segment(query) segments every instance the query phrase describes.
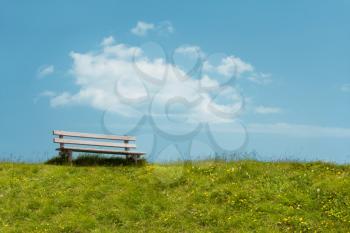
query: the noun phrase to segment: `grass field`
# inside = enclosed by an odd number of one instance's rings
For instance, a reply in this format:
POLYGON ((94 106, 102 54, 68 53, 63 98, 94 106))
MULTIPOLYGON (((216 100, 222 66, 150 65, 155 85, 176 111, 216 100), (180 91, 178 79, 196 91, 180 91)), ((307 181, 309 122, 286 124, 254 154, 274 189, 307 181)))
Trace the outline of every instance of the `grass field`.
POLYGON ((350 232, 350 167, 316 162, 312 163, 240 161, 227 163, 218 161, 208 161, 204 162, 166 165, 145 165, 140 167, 130 166, 119 167, 87 166, 86 167, 0 163, 0 232, 159 232, 350 232))

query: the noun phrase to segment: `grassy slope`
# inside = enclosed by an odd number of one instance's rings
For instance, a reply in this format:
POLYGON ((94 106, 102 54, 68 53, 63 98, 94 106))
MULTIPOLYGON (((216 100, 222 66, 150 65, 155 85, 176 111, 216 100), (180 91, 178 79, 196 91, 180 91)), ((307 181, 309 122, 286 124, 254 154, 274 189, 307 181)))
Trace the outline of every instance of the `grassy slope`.
POLYGON ((43 165, 0 164, 0 232, 255 232, 301 231, 332 232, 350 232, 350 166, 338 166, 320 163, 265 163, 250 161, 241 161, 232 163, 214 162, 180 165, 148 165, 144 167, 78 167, 43 165))

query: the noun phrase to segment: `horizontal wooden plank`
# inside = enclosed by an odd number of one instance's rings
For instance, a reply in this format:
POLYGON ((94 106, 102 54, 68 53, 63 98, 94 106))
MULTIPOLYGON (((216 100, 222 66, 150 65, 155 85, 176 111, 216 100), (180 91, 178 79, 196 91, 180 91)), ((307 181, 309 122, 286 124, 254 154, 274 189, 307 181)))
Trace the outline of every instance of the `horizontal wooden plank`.
MULTIPOLYGON (((69 150, 76 152, 98 153, 107 154, 112 154, 129 155, 142 155, 146 154, 144 152, 130 151, 120 151, 104 149, 92 148, 88 148, 70 147, 65 147, 62 149, 69 150)), ((62 150, 59 148, 55 149, 58 150, 62 150)))
POLYGON ((57 143, 70 144, 81 145, 100 146, 108 147, 127 148, 136 148, 136 146, 137 145, 128 143, 129 144, 123 143, 104 142, 98 141, 92 141, 78 140, 68 139, 58 138, 54 138, 54 142, 57 143))
POLYGON ((54 130, 53 133, 55 135, 67 136, 72 137, 91 138, 99 139, 118 140, 122 140, 135 141, 136 139, 136 137, 132 136, 123 136, 111 135, 95 134, 76 132, 71 132, 58 130, 54 130))

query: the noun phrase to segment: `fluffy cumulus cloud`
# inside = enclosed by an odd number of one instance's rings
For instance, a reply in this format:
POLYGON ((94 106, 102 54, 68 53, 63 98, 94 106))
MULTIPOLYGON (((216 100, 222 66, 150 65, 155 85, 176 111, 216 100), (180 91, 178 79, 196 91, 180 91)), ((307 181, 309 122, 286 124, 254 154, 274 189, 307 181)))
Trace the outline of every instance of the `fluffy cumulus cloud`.
MULTIPOLYGON (((57 94, 51 98, 51 105, 55 107, 67 105, 87 105, 99 110, 108 111, 123 115, 135 116, 135 113, 142 114, 149 114, 154 117, 167 115, 168 117, 185 116, 187 121, 216 122, 226 122, 232 120, 242 110, 244 100, 240 93, 232 86, 219 86, 221 76, 209 75, 204 70, 199 77, 191 76, 179 66, 175 65, 164 57, 149 57, 141 47, 132 46, 116 42, 113 37, 107 37, 101 43, 99 51, 77 52, 71 52, 72 63, 71 73, 79 90, 74 93, 65 92, 57 94), (209 89, 203 88, 203 84, 216 88, 209 89)), ((223 58, 218 65, 207 64, 211 69, 224 76, 248 73, 254 70, 253 66, 235 56, 231 55, 223 58)), ((201 51, 199 47, 179 47, 176 51, 192 57, 191 53, 201 51)))
POLYGON ((221 65, 220 64, 217 68, 218 72, 226 76, 232 76, 236 74, 239 75, 245 72, 249 72, 253 71, 253 69, 252 65, 246 63, 239 58, 234 56, 231 56, 224 58, 221 65))
POLYGON ((109 36, 109 37, 104 38, 101 43, 101 46, 108 46, 114 43, 115 41, 114 37, 113 36, 109 36))
POLYGON ((142 21, 138 21, 136 25, 136 26, 131 29, 131 33, 138 36, 146 36, 149 32, 154 31, 161 35, 164 34, 169 34, 173 33, 175 29, 174 28, 171 22, 167 21, 164 21, 157 24, 142 21))
POLYGON ((222 76, 228 78, 236 77, 238 78, 243 74, 250 74, 254 73, 254 67, 250 64, 244 61, 240 58, 233 55, 230 55, 219 58, 219 62, 214 63, 209 60, 204 60, 203 65, 203 72, 206 74, 213 74, 217 76, 222 76))
POLYGON ((37 73, 37 77, 42 78, 47 76, 55 72, 53 71, 55 70, 53 65, 43 65, 45 66, 41 66, 38 70, 37 73))
POLYGON ((184 55, 192 57, 198 57, 196 56, 204 57, 204 53, 203 52, 200 48, 201 47, 189 45, 184 45, 175 49, 175 53, 184 55))
POLYGON ((147 31, 153 30, 155 29, 155 25, 151 23, 147 23, 142 21, 138 21, 135 27, 131 29, 131 32, 136 35, 139 36, 144 36, 149 32, 147 31))

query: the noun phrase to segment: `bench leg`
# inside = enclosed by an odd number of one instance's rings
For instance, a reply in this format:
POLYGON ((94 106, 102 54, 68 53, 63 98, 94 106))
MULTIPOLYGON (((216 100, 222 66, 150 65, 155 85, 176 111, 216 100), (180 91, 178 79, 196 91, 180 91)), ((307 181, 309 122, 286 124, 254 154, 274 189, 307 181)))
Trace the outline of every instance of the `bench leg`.
POLYGON ((132 159, 134 160, 135 165, 137 165, 140 158, 140 156, 139 155, 135 155, 135 157, 134 155, 132 159))
POLYGON ((133 158, 129 155, 125 155, 126 162, 127 161, 133 160, 131 159, 133 158))
POLYGON ((70 151, 67 151, 67 159, 68 163, 72 165, 72 151, 68 150, 70 151))
POLYGON ((127 161, 131 161, 135 163, 136 164, 137 164, 138 158, 138 156, 126 155, 125 156, 127 157, 125 157, 127 161))
POLYGON ((71 164, 72 164, 72 151, 68 150, 61 150, 59 153, 59 154, 62 159, 62 160, 66 161, 71 164))
POLYGON ((64 151, 61 150, 59 153, 59 157, 62 159, 66 158, 65 157, 65 155, 64 151))

